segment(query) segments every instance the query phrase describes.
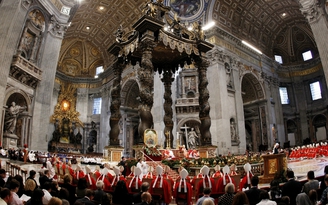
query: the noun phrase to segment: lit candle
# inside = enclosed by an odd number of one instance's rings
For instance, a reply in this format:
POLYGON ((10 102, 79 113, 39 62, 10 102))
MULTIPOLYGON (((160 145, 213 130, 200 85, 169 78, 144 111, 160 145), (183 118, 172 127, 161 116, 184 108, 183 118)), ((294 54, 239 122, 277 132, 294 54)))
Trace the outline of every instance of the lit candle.
POLYGON ((177 132, 177 139, 179 139, 179 132, 177 132))

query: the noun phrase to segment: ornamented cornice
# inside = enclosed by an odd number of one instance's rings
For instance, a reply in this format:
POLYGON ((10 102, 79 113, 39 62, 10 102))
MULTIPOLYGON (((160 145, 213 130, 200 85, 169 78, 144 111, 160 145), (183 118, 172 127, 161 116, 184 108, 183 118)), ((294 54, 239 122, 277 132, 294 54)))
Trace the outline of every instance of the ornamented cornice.
POLYGON ((321 60, 319 57, 315 59, 310 61, 310 62, 302 64, 303 65, 284 66, 280 66, 278 70, 277 71, 278 76, 281 78, 287 78, 299 76, 305 76, 319 71, 323 69, 322 68, 321 60))

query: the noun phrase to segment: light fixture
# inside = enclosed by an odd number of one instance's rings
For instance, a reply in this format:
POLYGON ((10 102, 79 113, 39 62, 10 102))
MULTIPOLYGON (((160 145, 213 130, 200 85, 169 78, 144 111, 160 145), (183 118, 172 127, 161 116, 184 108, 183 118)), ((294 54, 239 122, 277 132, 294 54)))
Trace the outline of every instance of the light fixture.
POLYGON ((95 75, 94 78, 98 78, 98 75, 95 75))
POLYGON ((212 21, 202 27, 202 31, 203 29, 204 31, 209 29, 213 27, 215 24, 215 23, 216 22, 212 21))
POLYGON ((101 6, 100 5, 99 10, 104 10, 104 8, 105 7, 101 6))
POLYGON ((285 17, 287 14, 285 12, 280 15, 283 17, 285 17))
POLYGON ((61 103, 61 109, 62 111, 66 111, 70 109, 70 102, 68 100, 64 99, 61 103))
POLYGON ((86 26, 86 29, 89 30, 90 28, 90 26, 86 26))
POLYGON ((257 52, 257 53, 262 54, 262 52, 258 49, 254 47, 254 46, 243 40, 242 41, 243 44, 257 52))

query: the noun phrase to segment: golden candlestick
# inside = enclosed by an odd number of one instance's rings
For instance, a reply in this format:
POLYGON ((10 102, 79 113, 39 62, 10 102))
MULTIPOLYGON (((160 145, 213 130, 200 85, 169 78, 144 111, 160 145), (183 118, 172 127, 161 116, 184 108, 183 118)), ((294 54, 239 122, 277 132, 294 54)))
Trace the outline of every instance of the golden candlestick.
POLYGON ((170 132, 168 131, 164 134, 166 135, 168 140, 167 141, 167 147, 170 148, 170 132))

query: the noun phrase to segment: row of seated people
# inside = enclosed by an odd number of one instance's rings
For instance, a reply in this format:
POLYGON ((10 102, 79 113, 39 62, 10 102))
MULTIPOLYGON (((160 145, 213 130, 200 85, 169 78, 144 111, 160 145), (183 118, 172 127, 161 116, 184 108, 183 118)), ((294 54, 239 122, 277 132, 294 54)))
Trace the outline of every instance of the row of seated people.
POLYGON ((295 159, 306 158, 310 159, 315 158, 318 156, 328 156, 328 147, 327 142, 323 142, 319 143, 316 143, 308 145, 300 146, 296 147, 291 149, 289 156, 290 159, 295 159))
MULTIPOLYGON (((162 195, 162 199, 166 199, 167 203, 173 194, 180 190, 175 187, 179 185, 183 182, 180 180, 184 179, 183 185, 186 185, 190 184, 191 190, 188 194, 194 195, 197 199, 202 193, 203 189, 207 187, 211 188, 213 194, 223 194, 225 185, 229 183, 233 183, 237 187, 234 179, 229 175, 236 175, 235 170, 226 165, 221 171, 218 165, 215 167, 217 171, 211 178, 209 175, 209 167, 205 166, 201 169, 201 174, 192 179, 188 176, 184 177, 180 176, 176 181, 176 185, 166 172, 164 174, 161 166, 156 167, 156 174, 149 172, 141 179, 141 169, 137 167, 131 170, 134 170, 129 176, 125 177, 121 175, 122 167, 118 167, 114 166, 115 175, 110 174, 108 168, 106 167, 102 170, 96 169, 93 173, 89 166, 85 166, 86 172, 85 174, 80 165, 77 165, 75 172, 70 166, 60 167, 62 173, 64 172, 63 167, 68 175, 69 173, 75 182, 81 178, 85 178, 88 184, 90 189, 96 189, 95 185, 98 180, 103 181, 104 185, 104 189, 108 192, 114 192, 116 185, 119 181, 124 181, 130 193, 138 192, 141 186, 142 181, 146 181, 150 183, 154 189, 154 194, 162 195), (157 188, 163 189, 159 191, 157 188)), ((250 174, 251 166, 247 164, 248 169, 244 167, 247 174, 240 183, 243 184, 249 184, 250 182, 249 178, 253 175, 250 174)))

